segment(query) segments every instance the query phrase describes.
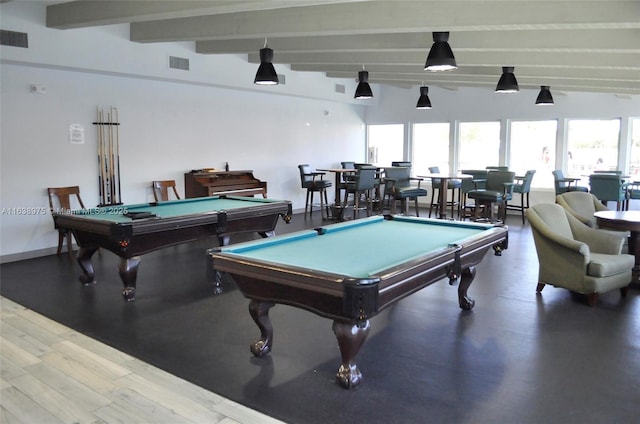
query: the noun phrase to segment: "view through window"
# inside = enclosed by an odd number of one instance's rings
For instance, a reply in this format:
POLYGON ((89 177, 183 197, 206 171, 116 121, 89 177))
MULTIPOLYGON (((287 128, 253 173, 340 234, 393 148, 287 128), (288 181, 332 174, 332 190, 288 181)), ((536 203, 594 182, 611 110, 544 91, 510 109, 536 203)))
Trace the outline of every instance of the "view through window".
POLYGON ((500 134, 500 122, 461 122, 459 125, 459 134, 460 146, 458 168, 459 170, 470 169, 484 169, 488 166, 495 166, 499 165, 500 134))
POLYGON ((587 176, 595 170, 616 170, 618 166, 618 160, 620 125, 620 119, 613 119, 609 120, 568 120, 567 153, 568 175, 575 176, 587 176))
POLYGON ((632 143, 630 155, 630 174, 637 177, 640 175, 640 118, 636 118, 631 120, 631 133, 632 143))
POLYGON ((391 166, 391 161, 402 161, 404 157, 403 155, 404 149, 404 124, 386 124, 384 125, 368 125, 368 143, 367 162, 375 165, 387 167, 391 166))
POLYGON ((547 121, 511 121, 510 140, 510 151, 509 168, 518 175, 524 175, 527 170, 536 170, 532 183, 533 187, 554 188, 554 180, 552 172, 555 168, 557 125, 557 120, 547 121))
POLYGON ((445 173, 449 173, 449 141, 450 123, 421 123, 413 125, 412 162, 413 169, 415 175, 424 175, 429 174, 429 167, 437 166, 440 172, 445 173))

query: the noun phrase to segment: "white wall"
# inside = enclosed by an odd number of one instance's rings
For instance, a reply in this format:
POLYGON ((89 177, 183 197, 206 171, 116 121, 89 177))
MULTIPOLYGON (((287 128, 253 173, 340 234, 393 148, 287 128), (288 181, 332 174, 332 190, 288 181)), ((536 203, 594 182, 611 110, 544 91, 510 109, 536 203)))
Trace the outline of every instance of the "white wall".
MULTIPOLYGON (((295 209, 304 208, 305 193, 300 187, 297 163, 309 163, 314 167, 338 166, 341 160, 364 160, 364 107, 355 104, 351 94, 335 93, 335 81, 318 74, 297 73, 278 68, 278 72, 287 74, 286 86, 256 87, 252 82, 256 67, 242 58, 231 56, 224 58, 196 56, 190 47, 179 44, 141 45, 129 42, 119 26, 73 31, 50 30, 45 28, 42 7, 26 4, 2 3, 2 28, 29 33, 29 49, 2 46, 0 50, 1 130, 0 137, 1 215, 0 256, 5 261, 47 253, 58 243, 50 214, 16 215, 12 209, 47 207, 46 187, 79 185, 86 207, 98 205, 98 169, 95 121, 97 108, 117 107, 119 113, 120 159, 123 203, 128 204, 151 200, 150 182, 155 179, 176 179, 183 195, 183 174, 192 169, 207 167, 222 168, 227 161, 232 169, 252 169, 256 177, 268 183, 269 197, 291 200, 295 209), (168 70, 168 54, 191 58, 192 72, 168 70), (68 142, 70 124, 80 124, 85 128, 86 143, 79 145, 68 142), (46 86, 46 94, 30 93, 32 83, 46 86)), ((347 93, 352 93, 356 85, 350 81, 338 81, 347 85, 347 93)))

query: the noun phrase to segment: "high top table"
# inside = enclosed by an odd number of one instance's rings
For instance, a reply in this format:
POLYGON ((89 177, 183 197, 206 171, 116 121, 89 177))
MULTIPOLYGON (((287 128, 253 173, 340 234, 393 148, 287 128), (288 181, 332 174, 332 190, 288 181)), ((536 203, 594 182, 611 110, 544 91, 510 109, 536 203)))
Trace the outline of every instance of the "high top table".
MULTIPOLYGON (((422 175, 418 175, 419 178, 430 178, 433 182, 433 179, 439 179, 441 180, 439 197, 438 202, 438 217, 441 219, 447 219, 447 214, 446 210, 447 202, 447 198, 448 182, 451 180, 460 179, 472 179, 473 175, 469 174, 453 173, 432 173, 430 174, 422 175)), ((432 185, 432 191, 433 189, 433 183, 432 185)), ((452 198, 452 203, 454 200, 452 198)))

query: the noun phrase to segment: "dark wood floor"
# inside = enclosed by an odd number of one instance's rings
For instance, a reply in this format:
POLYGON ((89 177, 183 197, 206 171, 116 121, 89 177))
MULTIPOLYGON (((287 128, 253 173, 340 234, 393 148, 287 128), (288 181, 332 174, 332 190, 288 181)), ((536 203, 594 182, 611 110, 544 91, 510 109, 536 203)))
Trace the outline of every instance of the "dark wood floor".
MULTIPOLYGON (((343 390, 333 382, 340 358, 330 321, 295 308, 277 305, 270 312, 275 331, 274 349, 266 359, 253 358, 247 346, 259 333, 247 310, 248 302, 228 279, 224 282, 225 293, 214 297, 205 276, 206 251, 215 241, 203 241, 169 248, 143 256, 138 277, 138 297, 135 303, 125 303, 120 296, 121 285, 117 271, 117 258, 106 250, 94 259, 98 284, 89 288, 79 285, 77 263, 63 254, 2 265, 2 295, 108 345, 230 399, 289 423, 466 423, 623 423, 638 422, 638 402, 640 398, 640 291, 634 288, 624 300, 617 291, 601 295, 597 305, 590 308, 582 297, 548 286, 541 296, 536 295, 537 262, 529 225, 522 226, 518 216, 508 217, 510 235, 509 248, 501 257, 486 255, 468 292, 477 302, 471 313, 459 310, 455 288, 442 281, 403 300, 371 320, 372 330, 358 357, 364 383, 354 391, 343 390)), ((290 225, 278 224, 278 233, 320 225, 319 215, 311 219, 297 214, 290 225)))

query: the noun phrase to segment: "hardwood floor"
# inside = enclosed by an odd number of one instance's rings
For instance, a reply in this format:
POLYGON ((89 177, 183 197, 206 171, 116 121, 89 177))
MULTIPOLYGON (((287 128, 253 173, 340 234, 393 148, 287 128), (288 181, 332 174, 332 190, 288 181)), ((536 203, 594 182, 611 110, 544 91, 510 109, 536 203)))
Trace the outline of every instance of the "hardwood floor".
POLYGON ((39 423, 219 423, 276 424, 280 421, 243 406, 172 375, 53 321, 2 296, 0 300, 1 335, 0 342, 0 423, 39 423))

